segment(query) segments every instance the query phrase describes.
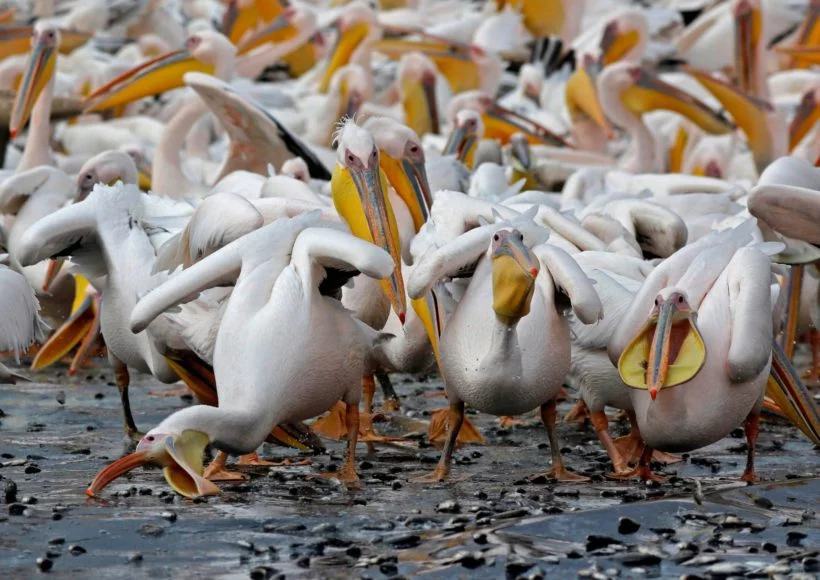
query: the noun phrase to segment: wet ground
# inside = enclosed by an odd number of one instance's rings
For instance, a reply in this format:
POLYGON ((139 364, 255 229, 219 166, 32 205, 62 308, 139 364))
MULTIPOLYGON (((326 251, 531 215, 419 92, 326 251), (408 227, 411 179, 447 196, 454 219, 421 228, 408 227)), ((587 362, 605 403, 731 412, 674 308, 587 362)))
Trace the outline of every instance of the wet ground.
MULTIPOLYGON (((0 571, 15 578, 48 574, 70 577, 186 578, 344 577, 383 578, 414 575, 436 578, 647 577, 817 577, 820 542, 820 454, 794 428, 764 424, 758 446, 760 485, 748 487, 737 480, 745 463, 745 444, 741 431, 660 471, 670 477, 667 483, 615 482, 603 479, 609 463, 591 431, 560 425, 565 459, 571 468, 592 478, 590 483, 575 485, 527 482, 527 476, 548 468, 549 452, 543 428, 530 418, 527 425, 501 430, 495 417, 471 416, 493 445, 466 447, 458 452, 453 474, 462 479, 451 484, 420 485, 407 480, 434 467, 439 451, 415 440, 404 446, 380 446, 373 455, 360 445, 359 472, 366 485, 352 493, 330 481, 310 478, 341 463, 343 444, 328 442, 329 454, 313 457, 313 466, 258 469, 247 483, 223 486, 223 495, 196 502, 171 494, 159 470, 139 470, 102 492, 102 499, 88 500, 83 491, 99 469, 131 449, 123 438, 117 393, 111 372, 101 362, 100 367, 69 379, 59 369, 34 377, 37 382, 0 388, 0 485, 6 505, 0 515, 0 571)), ((443 405, 438 378, 418 383, 398 376, 394 379, 404 409, 376 427, 388 434, 422 433, 429 410, 443 405)), ((138 425, 146 430, 189 401, 148 394, 171 389, 143 376, 132 379, 132 403, 138 425)), ((262 455, 276 458, 295 457, 294 452, 269 445, 262 455)))

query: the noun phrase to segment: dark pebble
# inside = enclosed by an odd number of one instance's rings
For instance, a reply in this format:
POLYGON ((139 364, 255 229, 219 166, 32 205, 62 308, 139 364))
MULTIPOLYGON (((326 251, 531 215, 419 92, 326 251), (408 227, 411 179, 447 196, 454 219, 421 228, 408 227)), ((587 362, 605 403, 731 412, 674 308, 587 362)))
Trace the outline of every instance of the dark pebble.
POLYGON ((523 574, 534 566, 534 563, 528 561, 519 556, 511 555, 508 559, 505 568, 505 573, 508 578, 516 578, 523 574))
POLYGON ((36 504, 38 500, 35 497, 31 496, 25 496, 19 501, 24 504, 28 505, 32 505, 36 504))
POLYGON ((36 563, 37 567, 40 571, 47 572, 51 570, 53 566, 53 561, 46 557, 37 558, 36 563))
POLYGON ((66 396, 64 390, 63 392, 62 390, 57 393, 55 398, 60 405, 64 405, 66 400, 66 396))
POLYGON ((806 534, 802 532, 798 531, 790 531, 787 535, 787 545, 791 547, 800 547, 802 540, 806 538, 806 534))
POLYGON ((435 509, 435 511, 443 513, 460 513, 461 508, 458 502, 454 500, 448 500, 438 504, 435 509))
POLYGON ((104 393, 99 392, 94 395, 94 397, 95 399, 100 400, 104 398, 104 393))
POLYGON ((383 574, 390 577, 394 576, 398 574, 398 568, 395 564, 391 563, 384 563, 379 566, 379 571, 383 574))
POLYGON ((81 546, 79 545, 69 545, 68 550, 71 554, 75 556, 83 554, 87 552, 87 550, 81 546))
POLYGON ((143 558, 143 555, 139 552, 137 552, 129 556, 127 561, 130 563, 138 563, 142 562, 143 558))
POLYGON ((775 553, 779 550, 778 549, 777 545, 771 542, 766 542, 761 545, 761 549, 766 552, 771 553, 775 553))
POLYGON ((9 515, 18 516, 22 515, 26 508, 24 504, 18 503, 13 503, 8 507, 9 515))
POLYGON ((592 534, 586 537, 586 552, 592 552, 613 544, 621 544, 621 542, 613 538, 603 535, 592 534))
POLYGON ((770 499, 766 497, 761 496, 754 499, 754 504, 760 507, 765 509, 769 509, 773 507, 773 503, 770 499))
POLYGON ((403 487, 401 483, 400 482, 396 480, 391 483, 391 489, 395 491, 399 490, 403 487))
POLYGON ((618 559, 624 566, 631 567, 654 566, 660 564, 662 560, 660 557, 654 554, 629 553, 623 555, 618 559))
POLYGON ((296 565, 301 568, 305 569, 310 568, 311 562, 310 557, 306 556, 305 556, 298 558, 296 561, 296 565))
POLYGON ((160 514, 160 517, 172 523, 177 521, 177 517, 178 517, 176 513, 172 511, 165 511, 160 514))
POLYGON ((618 532, 625 535, 632 534, 636 532, 640 529, 640 524, 634 520, 628 517, 620 517, 619 520, 618 532))
POLYGON ((254 568, 250 572, 250 578, 253 580, 266 580, 271 578, 279 572, 276 569, 269 566, 259 566, 254 568))
POLYGON ((41 472, 40 468, 34 465, 30 465, 25 468, 24 473, 29 474, 37 474, 41 472))
POLYGON ((47 542, 51 545, 61 545, 65 543, 65 538, 59 537, 57 537, 52 539, 47 542))
POLYGON ((362 552, 360 548, 356 546, 352 546, 348 548, 347 548, 345 552, 349 557, 354 558, 358 558, 361 556, 362 552))
POLYGON ((387 543, 397 549, 407 549, 420 545, 421 539, 417 534, 405 534, 400 536, 394 537, 386 540, 387 543))
POLYGON ((155 537, 161 536, 164 532, 164 528, 155 524, 147 523, 140 526, 138 530, 139 534, 144 536, 155 537))
POLYGON ((58 513, 53 513, 52 516, 52 520, 54 521, 58 521, 62 519, 63 518, 62 514, 58 513))
POLYGON ((18 488, 15 482, 9 479, 4 479, 1 483, 0 489, 2 489, 5 503, 10 504, 16 502, 16 496, 18 488))
POLYGON ((807 557, 802 560, 802 564, 805 572, 810 573, 815 573, 820 572, 820 561, 815 557, 807 557))

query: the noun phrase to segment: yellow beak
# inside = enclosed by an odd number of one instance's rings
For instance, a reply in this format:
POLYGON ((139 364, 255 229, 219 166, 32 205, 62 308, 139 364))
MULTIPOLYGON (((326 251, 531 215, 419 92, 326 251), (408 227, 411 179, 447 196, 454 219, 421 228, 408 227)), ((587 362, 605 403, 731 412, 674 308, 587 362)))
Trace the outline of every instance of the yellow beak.
POLYGON ((614 133, 600 103, 595 79, 600 67, 597 63, 589 63, 578 67, 567 81, 565 92, 566 105, 571 119, 575 121, 590 119, 604 131, 608 138, 612 138, 614 133))
POLYGON ((442 152, 443 155, 453 155, 467 167, 473 169, 474 157, 478 141, 476 131, 463 126, 457 126, 451 133, 445 146, 442 152))
POLYGON ((193 57, 188 50, 182 49, 153 59, 126 72, 96 90, 85 99, 86 112, 95 112, 130 103, 139 99, 154 95, 183 86, 183 76, 189 72, 200 72, 213 75, 215 68, 211 65, 203 63, 193 57))
MULTIPOLYGON (((820 44, 820 5, 816 2, 811 2, 806 17, 798 35, 797 41, 795 44, 797 48, 808 49, 814 48, 816 54, 816 49, 820 44)), ((792 65, 796 68, 809 68, 812 63, 812 59, 801 58, 799 53, 792 53, 792 65)), ((787 52, 785 49, 780 52, 787 52)))
POLYGON ((405 124, 420 136, 430 133, 437 134, 440 130, 435 90, 436 78, 434 74, 425 77, 419 82, 409 79, 402 80, 403 107, 405 114, 405 124))
POLYGON ((256 32, 248 36, 237 45, 237 55, 242 55, 258 47, 268 43, 276 43, 284 41, 294 37, 298 32, 295 27, 290 23, 290 12, 283 12, 280 16, 256 32))
POLYGON ((564 4, 570 4, 564 0, 496 0, 496 5, 499 11, 503 10, 505 6, 509 5, 522 14, 526 28, 537 38, 553 35, 560 35, 566 16, 564 4))
POLYGON ((525 316, 529 313, 534 292, 535 280, 540 269, 538 261, 524 244, 518 232, 501 231, 494 234, 494 248, 491 255, 492 265, 493 297, 493 309, 497 316, 505 320, 515 321, 525 316))
POLYGON ((426 40, 384 39, 375 43, 374 49, 393 59, 398 59, 405 54, 412 52, 420 52, 432 60, 440 72, 447 80, 453 93, 480 89, 481 81, 478 68, 473 59, 472 48, 468 45, 430 37, 426 40))
POLYGON ((327 93, 332 78, 336 71, 350 62, 351 57, 353 53, 360 45, 368 35, 370 31, 369 25, 363 22, 359 22, 348 28, 343 31, 339 31, 338 38, 329 60, 320 84, 319 91, 322 93, 327 93))
POLYGON ((252 0, 244 3, 240 0, 230 0, 224 16, 222 29, 231 42, 236 45, 261 23, 272 22, 281 16, 285 9, 281 2, 277 0, 252 0))
POLYGON ((337 163, 331 179, 331 188, 334 205, 339 213, 347 222, 353 234, 361 239, 367 240, 388 252, 394 261, 394 270, 390 277, 379 282, 401 322, 404 323, 406 312, 406 295, 401 269, 401 250, 397 223, 387 195, 388 186, 386 177, 377 161, 362 170, 346 168, 337 163))
POLYGON ((711 134, 719 135, 728 133, 734 130, 734 125, 717 112, 712 110, 698 99, 663 81, 642 68, 636 67, 633 72, 634 85, 626 90, 621 95, 621 99, 625 106, 636 114, 641 115, 650 111, 662 109, 676 112, 686 117, 705 131, 711 134))
POLYGON ((736 17, 735 61, 739 88, 744 92, 749 92, 753 90, 758 66, 756 55, 757 48, 761 38, 762 20, 761 11, 748 5, 743 5, 742 12, 738 13, 736 17))
POLYGON ((617 22, 610 22, 605 28, 600 42, 601 56, 600 60, 604 67, 620 60, 631 50, 637 45, 640 38, 637 30, 631 30, 622 33, 619 29, 617 22))
POLYGON ((772 362, 770 374, 766 390, 766 394, 775 401, 779 408, 793 424, 799 428, 815 445, 820 445, 820 414, 812 395, 801 382, 795 369, 776 341, 772 341, 772 362))
POLYGON ((523 134, 531 145, 548 145, 572 148, 574 147, 562 137, 530 119, 494 103, 482 116, 484 127, 484 137, 490 139, 497 139, 503 144, 507 144, 512 136, 517 133, 523 134))
POLYGON ((383 150, 380 153, 380 163, 382 170, 390 183, 406 205, 413 219, 415 231, 418 232, 429 216, 429 210, 432 204, 432 198, 424 164, 420 162, 415 163, 405 158, 397 159, 392 157, 383 150))
POLYGON ((820 120, 820 103, 817 102, 814 90, 809 90, 803 97, 796 113, 790 125, 789 132, 789 151, 793 150, 803 139, 806 135, 820 120))
POLYGON ((38 40, 33 44, 24 76, 17 92, 9 125, 10 134, 12 138, 23 129, 29 118, 33 108, 42 91, 53 76, 56 59, 56 52, 54 46, 45 44, 38 40))

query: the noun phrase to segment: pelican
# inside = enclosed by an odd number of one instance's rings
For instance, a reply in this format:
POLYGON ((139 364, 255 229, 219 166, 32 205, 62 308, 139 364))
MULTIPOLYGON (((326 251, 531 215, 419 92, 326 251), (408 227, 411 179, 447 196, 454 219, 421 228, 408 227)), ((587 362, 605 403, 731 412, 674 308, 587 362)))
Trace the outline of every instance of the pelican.
POLYGON ((296 218, 274 222, 242 238, 195 264, 143 298, 133 313, 130 328, 137 333, 144 329, 162 312, 202 290, 232 280, 236 284, 224 313, 217 337, 214 364, 221 404, 217 407, 195 406, 174 413, 142 437, 135 453, 117 461, 100 472, 87 491, 93 497, 111 481, 135 467, 148 463, 162 465, 167 483, 182 496, 193 497, 218 493, 218 488, 202 476, 202 454, 207 444, 229 453, 253 452, 267 437, 272 427, 283 421, 299 421, 318 415, 340 399, 347 404, 346 423, 349 434, 346 460, 339 472, 331 475, 348 484, 357 483, 355 455, 358 431, 358 410, 368 333, 332 296, 346 279, 357 272, 377 278, 389 277, 394 267, 388 253, 339 230, 317 227, 318 215, 309 214, 296 218))
POLYGON ((555 401, 569 367, 570 357, 569 330, 558 301, 559 296, 567 296, 576 315, 587 324, 600 319, 601 304, 589 281, 574 261, 564 251, 545 243, 549 233, 539 227, 527 226, 525 214, 520 219, 527 234, 508 223, 490 224, 471 230, 423 257, 416 266, 409 284, 410 296, 417 299, 443 277, 451 277, 476 264, 469 286, 451 316, 446 320, 440 343, 441 370, 450 404, 448 437, 439 463, 434 472, 421 481, 442 481, 449 477, 452 454, 463 419, 465 405, 496 415, 516 415, 540 406, 541 417, 548 432, 552 457, 552 469, 544 475, 566 481, 585 480, 564 468, 555 426, 555 401))
MULTIPOLYGON (((16 358, 36 341, 42 341, 48 330, 48 326, 39 316, 39 305, 33 290, 22 275, 1 264, 0 265, 0 290, 3 296, 2 309, 0 313, 0 350, 12 352, 16 358)), ((18 380, 28 380, 27 378, 16 373, 0 363, 0 383, 9 383, 13 384, 18 380)), ((0 255, 0 261, 6 256, 0 255)))
MULTIPOLYGON (((642 437, 646 444, 638 469, 643 477, 651 478, 648 462, 652 449, 675 452, 697 449, 724 437, 743 422, 748 445, 747 462, 741 479, 748 481, 756 480, 754 461, 760 412, 772 362, 773 306, 780 287, 773 281, 768 254, 781 250, 781 244, 748 246, 753 223, 749 222, 737 228, 713 234, 681 250, 662 263, 646 278, 608 347, 610 358, 618 367, 621 378, 631 389, 630 395, 642 437)), ((805 405, 805 394, 786 381, 784 390, 805 405)))

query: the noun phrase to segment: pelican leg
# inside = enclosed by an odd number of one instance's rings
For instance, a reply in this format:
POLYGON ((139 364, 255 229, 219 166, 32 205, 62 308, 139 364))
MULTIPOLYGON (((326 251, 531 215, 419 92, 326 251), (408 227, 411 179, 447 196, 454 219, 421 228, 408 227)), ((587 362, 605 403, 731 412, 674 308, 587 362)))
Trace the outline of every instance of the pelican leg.
POLYGON ((362 378, 362 384, 365 412, 361 417, 360 431, 361 433, 359 440, 368 444, 369 452, 373 453, 376 449, 371 445, 377 442, 402 441, 402 438, 392 438, 383 436, 377 433, 373 428, 373 400, 375 393, 375 380, 373 374, 362 378))
POLYGON ((456 447, 459 434, 465 419, 464 412, 465 407, 463 402, 451 402, 449 408, 447 437, 440 460, 433 472, 427 475, 412 479, 412 481, 420 483, 433 483, 445 481, 449 478, 452 459, 452 455, 456 447))
POLYGON ((585 402, 583 399, 580 399, 564 417, 564 423, 578 423, 580 427, 583 427, 590 418, 589 411, 585 402))
POLYGON ((523 424, 523 421, 515 418, 511 416, 501 416, 499 419, 499 427, 502 428, 510 428, 510 427, 523 424))
POLYGON ((605 412, 601 411, 595 411, 590 413, 590 417, 592 424, 601 443, 604 447, 612 462, 615 476, 621 473, 625 473, 629 471, 627 462, 624 458, 616 444, 612 439, 608 429, 608 421, 605 412))
POLYGON ((270 461, 260 458, 257 452, 252 452, 252 453, 241 455, 236 464, 239 466, 295 466, 308 465, 312 464, 311 460, 307 459, 296 461, 289 459, 285 459, 282 461, 270 461))
POLYGON ((376 378, 381 386, 384 398, 383 405, 383 410, 386 412, 391 412, 398 411, 401 407, 400 400, 396 392, 388 375, 379 373, 375 375, 376 378))
MULTIPOLYGON (((430 423, 428 429, 428 440, 437 446, 446 444, 448 431, 447 429, 448 415, 447 409, 437 409, 432 412, 430 423)), ((462 419, 462 425, 458 433, 456 443, 457 448, 468 443, 475 443, 484 445, 488 443, 473 422, 465 416, 462 419)))
POLYGON ((745 469, 741 479, 742 481, 755 482, 758 478, 755 472, 754 463, 756 448, 756 443, 759 431, 759 424, 760 416, 759 412, 752 411, 747 418, 744 425, 744 429, 747 442, 747 461, 745 469))
POLYGON ((231 471, 226 468, 228 454, 220 450, 214 459, 211 463, 205 470, 204 477, 211 481, 243 481, 249 478, 246 475, 235 471, 231 471))
POLYGON ((358 405, 348 404, 345 411, 345 422, 348 435, 348 440, 345 461, 341 469, 336 472, 325 473, 319 474, 323 477, 337 479, 353 487, 358 487, 359 483, 359 479, 356 469, 356 461, 355 456, 359 430, 360 426, 360 417, 358 405))
POLYGON ((338 440, 344 439, 349 435, 345 423, 346 409, 347 405, 340 400, 330 409, 327 415, 315 421, 311 426, 312 430, 318 434, 331 439, 338 440))
POLYGON ((645 481, 650 481, 665 482, 667 478, 653 473, 650 466, 650 462, 653 456, 654 450, 650 447, 644 444, 643 450, 640 456, 637 467, 626 473, 620 474, 615 478, 620 479, 626 479, 635 477, 639 477, 645 481))
MULTIPOLYGON (((614 442, 623 456, 626 457, 629 464, 636 464, 639 462, 644 446, 634 411, 625 411, 631 427, 630 433, 623 437, 618 438, 614 442)), ((675 463, 681 461, 680 457, 656 450, 653 450, 652 460, 666 464, 675 463)))
POLYGON ((128 370, 127 365, 109 353, 109 357, 111 361, 114 371, 116 384, 120 394, 121 405, 124 417, 126 434, 132 439, 138 440, 142 437, 142 433, 140 433, 135 424, 131 410, 128 392, 130 381, 130 376, 128 370))
POLYGON ((556 402, 554 399, 540 406, 540 412, 542 421, 547 431, 550 444, 550 448, 552 459, 552 468, 546 472, 531 476, 530 479, 540 478, 544 477, 566 482, 580 482, 589 481, 589 478, 575 474, 568 470, 565 466, 560 451, 560 445, 557 434, 556 423, 557 412, 556 407, 556 402))

